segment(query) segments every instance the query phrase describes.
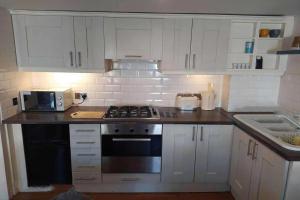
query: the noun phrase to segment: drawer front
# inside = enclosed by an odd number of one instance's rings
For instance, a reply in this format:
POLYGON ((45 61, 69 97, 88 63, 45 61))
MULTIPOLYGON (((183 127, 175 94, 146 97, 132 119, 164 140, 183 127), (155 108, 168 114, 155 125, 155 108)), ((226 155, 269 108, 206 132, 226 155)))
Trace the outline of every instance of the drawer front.
POLYGON ((79 184, 94 184, 101 183, 101 173, 99 172, 100 173, 83 172, 74 172, 72 173, 73 179, 73 183, 74 185, 79 184))
POLYGON ((71 149, 71 155, 72 167, 72 171, 99 171, 100 173, 101 169, 101 150, 98 148, 89 148, 84 149, 71 149))
POLYGON ((100 141, 101 137, 100 132, 100 125, 96 124, 71 124, 70 127, 70 142, 71 148, 86 148, 90 147, 95 148, 100 148, 100 141))
POLYGON ((160 174, 102 174, 102 179, 103 183, 116 183, 121 184, 119 183, 126 184, 145 183, 160 183, 160 174))

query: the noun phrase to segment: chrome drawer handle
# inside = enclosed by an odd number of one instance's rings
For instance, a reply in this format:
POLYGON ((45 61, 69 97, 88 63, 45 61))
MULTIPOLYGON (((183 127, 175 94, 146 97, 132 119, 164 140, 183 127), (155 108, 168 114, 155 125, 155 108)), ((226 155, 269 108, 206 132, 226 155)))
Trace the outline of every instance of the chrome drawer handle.
POLYGON ((97 142, 76 142, 76 144, 95 144, 97 142))
POLYGON ((95 178, 75 178, 76 180, 83 181, 92 181, 97 179, 95 178))
POLYGON ((91 129, 88 129, 84 130, 76 130, 76 132, 94 132, 96 131, 91 129))
POLYGON ((95 166, 78 166, 78 168, 89 168, 92 169, 97 167, 95 166))
POLYGON ((96 156, 96 154, 77 154, 77 156, 96 156))
POLYGON ((138 178, 122 178, 121 181, 128 182, 135 182, 141 180, 138 178))
POLYGON ((112 141, 117 142, 151 142, 151 138, 113 138, 112 141))

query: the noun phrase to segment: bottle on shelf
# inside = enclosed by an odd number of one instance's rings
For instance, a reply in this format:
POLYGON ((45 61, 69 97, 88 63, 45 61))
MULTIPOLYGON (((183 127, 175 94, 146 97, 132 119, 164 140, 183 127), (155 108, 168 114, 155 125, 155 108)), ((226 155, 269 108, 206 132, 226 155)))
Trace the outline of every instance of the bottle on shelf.
POLYGON ((256 56, 256 69, 263 69, 263 57, 261 56, 256 56))

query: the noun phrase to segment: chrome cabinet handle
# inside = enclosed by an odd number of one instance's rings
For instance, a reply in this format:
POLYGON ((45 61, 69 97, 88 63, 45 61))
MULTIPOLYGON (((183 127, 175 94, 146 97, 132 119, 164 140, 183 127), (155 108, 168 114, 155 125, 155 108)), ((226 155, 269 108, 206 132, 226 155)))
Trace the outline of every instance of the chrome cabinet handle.
POLYGON ((192 141, 195 141, 195 137, 196 131, 195 132, 196 129, 194 125, 193 128, 193 132, 192 141))
POLYGON ((193 54, 193 69, 195 69, 196 61, 196 54, 193 54))
POLYGON ((253 151, 252 160, 258 159, 257 158, 257 152, 258 144, 255 142, 253 149, 253 151))
POLYGON ((253 142, 251 139, 250 139, 248 143, 248 147, 247 156, 252 156, 253 155, 251 151, 251 146, 253 142))
POLYGON ((78 64, 80 68, 82 66, 81 57, 81 52, 79 50, 78 55, 78 64))
POLYGON ((185 69, 189 68, 188 67, 188 54, 186 54, 185 57, 185 69))
POLYGON ((200 141, 203 141, 203 135, 204 137, 203 128, 201 125, 201 134, 200 141))
POLYGON ((73 53, 74 52, 70 51, 70 65, 73 66, 74 66, 73 57, 73 53))
POLYGON ((139 55, 125 55, 125 58, 141 58, 143 56, 139 55))
POLYGON ((119 142, 151 142, 151 138, 113 138, 112 141, 119 142))

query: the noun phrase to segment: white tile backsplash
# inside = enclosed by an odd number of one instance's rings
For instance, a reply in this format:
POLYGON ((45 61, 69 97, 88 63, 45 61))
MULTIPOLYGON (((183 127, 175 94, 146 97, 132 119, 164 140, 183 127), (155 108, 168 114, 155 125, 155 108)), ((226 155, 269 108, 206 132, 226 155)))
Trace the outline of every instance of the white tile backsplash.
POLYGON ((150 104, 160 106, 175 106, 175 98, 177 93, 188 92, 198 93, 207 90, 208 83, 213 83, 217 96, 216 105, 220 106, 221 89, 223 76, 219 75, 196 75, 192 76, 182 75, 162 75, 154 71, 118 70, 103 74, 95 73, 54 73, 38 72, 32 73, 32 87, 35 88, 72 87, 75 92, 88 92, 88 100, 82 105, 93 105, 104 106, 118 104, 150 104))
POLYGON ((259 111, 259 108, 265 107, 266 108, 273 108, 278 106, 278 100, 280 81, 280 77, 274 76, 225 76, 223 84, 223 89, 222 106, 225 110, 230 111, 253 111, 251 110, 259 111))

